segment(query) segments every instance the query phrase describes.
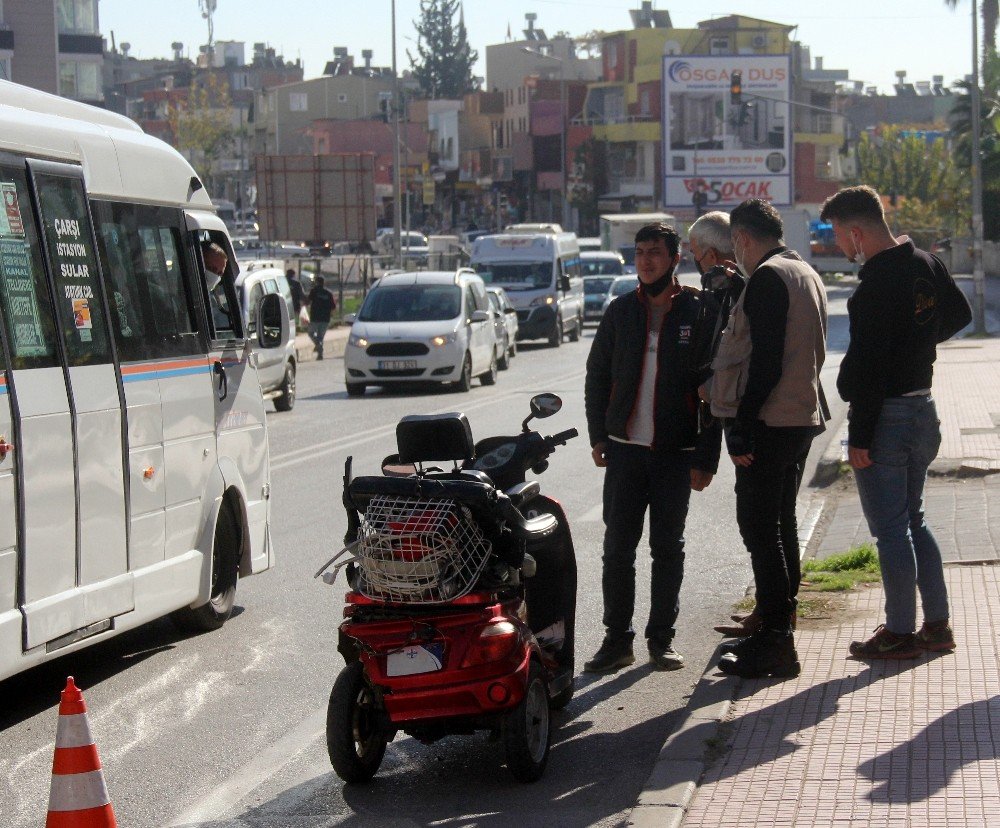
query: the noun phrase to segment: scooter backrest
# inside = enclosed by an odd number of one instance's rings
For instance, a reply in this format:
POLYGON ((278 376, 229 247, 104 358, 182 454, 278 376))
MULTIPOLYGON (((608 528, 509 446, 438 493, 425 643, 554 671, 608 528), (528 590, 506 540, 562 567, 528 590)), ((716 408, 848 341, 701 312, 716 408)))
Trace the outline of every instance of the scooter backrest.
POLYGON ((474 459, 475 446, 469 422, 463 413, 447 413, 436 415, 408 415, 397 424, 396 435, 399 458, 402 463, 412 463, 432 461, 461 461, 474 459))

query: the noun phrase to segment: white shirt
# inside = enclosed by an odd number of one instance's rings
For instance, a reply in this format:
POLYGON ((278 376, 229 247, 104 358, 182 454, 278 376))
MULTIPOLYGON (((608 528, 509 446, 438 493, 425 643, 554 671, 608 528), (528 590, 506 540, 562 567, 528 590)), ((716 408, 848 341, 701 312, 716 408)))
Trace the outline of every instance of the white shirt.
POLYGON ((653 444, 654 430, 655 388, 656 384, 658 343, 662 326, 667 310, 667 306, 649 306, 649 325, 641 379, 632 416, 628 424, 628 440, 618 440, 622 442, 649 447, 653 444))

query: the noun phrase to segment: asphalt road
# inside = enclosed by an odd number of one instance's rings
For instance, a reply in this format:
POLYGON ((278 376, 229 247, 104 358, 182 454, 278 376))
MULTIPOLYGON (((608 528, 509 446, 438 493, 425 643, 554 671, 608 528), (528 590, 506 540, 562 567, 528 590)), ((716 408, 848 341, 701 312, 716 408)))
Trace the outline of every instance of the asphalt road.
MULTIPOLYGON (((556 349, 525 346, 493 388, 475 385, 468 395, 440 391, 370 392, 362 399, 346 398, 340 359, 302 364, 296 410, 269 416, 276 568, 239 583, 236 613, 222 630, 198 636, 181 636, 165 619, 0 683, 0 825, 11 828, 41 825, 46 809, 59 692, 70 673, 83 689, 119 824, 140 828, 167 826, 309 828, 324 826, 581 826, 622 824, 648 775, 665 738, 720 639, 711 629, 743 595, 751 570, 735 527, 732 468, 726 461, 707 492, 693 494, 687 527, 687 560, 676 646, 687 658, 687 669, 672 673, 651 672, 640 640, 636 665, 609 677, 578 676, 575 700, 557 716, 552 752, 545 778, 531 786, 513 782, 502 765, 501 748, 482 736, 448 738, 428 747, 402 736, 391 744, 378 777, 368 786, 344 786, 331 772, 323 739, 326 701, 342 660, 335 650, 343 586, 326 586, 311 576, 338 548, 346 524, 339 501, 344 458, 353 454, 356 473, 377 473, 380 459, 394 450, 394 425, 403 414, 465 410, 476 437, 517 432, 532 394, 551 390, 564 398, 563 411, 538 425, 545 434, 576 426, 584 435, 583 376, 592 328, 581 342, 556 349)), ((579 561, 578 665, 600 644, 601 471, 592 465, 585 435, 554 454, 541 486, 564 503, 570 518, 579 561)), ((846 337, 845 288, 831 289, 830 356, 824 378, 829 390, 846 337)), ((649 556, 640 546, 636 625, 641 630, 648 607, 649 556)), ((803 490, 802 514, 809 510, 810 492, 803 490)), ((826 443, 818 439, 813 454, 821 453, 826 443)))

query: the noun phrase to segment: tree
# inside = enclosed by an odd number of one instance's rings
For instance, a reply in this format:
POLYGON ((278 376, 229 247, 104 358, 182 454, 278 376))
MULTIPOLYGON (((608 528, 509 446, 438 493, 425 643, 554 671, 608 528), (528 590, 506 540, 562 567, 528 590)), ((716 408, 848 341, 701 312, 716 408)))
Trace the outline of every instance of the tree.
POLYGON ((174 138, 174 146, 187 157, 210 193, 212 193, 212 176, 215 161, 231 149, 239 132, 234 123, 234 113, 228 83, 215 74, 207 74, 203 83, 191 86, 187 100, 169 108, 167 116, 174 138))
POLYGON ((420 21, 413 21, 418 37, 416 58, 407 50, 413 73, 426 97, 432 99, 456 99, 478 87, 472 73, 472 68, 478 59, 478 52, 470 48, 463 13, 458 0, 420 0, 420 21), (456 11, 458 15, 457 26, 455 22, 456 11))
MULTIPOLYGON (((1000 19, 1000 0, 981 0, 980 9, 982 24, 981 38, 982 42, 982 58, 984 66, 989 56, 996 52, 996 35, 998 23, 1000 19)), ((946 5, 952 8, 956 8, 959 0, 945 0, 946 5)))
POLYGON ((918 216, 921 223, 931 227, 938 220, 940 227, 951 232, 964 229, 969 219, 969 179, 967 171, 960 169, 942 137, 929 142, 923 134, 905 131, 900 126, 883 126, 877 135, 863 133, 857 145, 857 178, 853 183, 870 185, 884 195, 894 196, 904 202, 915 198, 922 206, 919 211, 914 207, 904 216, 909 220, 918 216))

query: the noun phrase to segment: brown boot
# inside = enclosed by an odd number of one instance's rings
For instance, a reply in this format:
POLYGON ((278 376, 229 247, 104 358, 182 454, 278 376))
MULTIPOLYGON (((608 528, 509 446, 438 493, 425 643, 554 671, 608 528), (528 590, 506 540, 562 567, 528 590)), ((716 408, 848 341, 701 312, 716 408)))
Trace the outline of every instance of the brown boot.
POLYGON ((722 624, 714 626, 714 630, 727 636, 746 637, 751 635, 759 630, 762 624, 761 619, 756 610, 744 617, 742 621, 737 621, 732 624, 722 624))

